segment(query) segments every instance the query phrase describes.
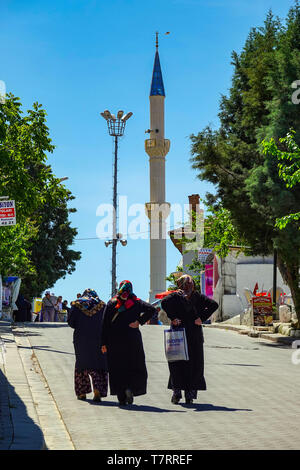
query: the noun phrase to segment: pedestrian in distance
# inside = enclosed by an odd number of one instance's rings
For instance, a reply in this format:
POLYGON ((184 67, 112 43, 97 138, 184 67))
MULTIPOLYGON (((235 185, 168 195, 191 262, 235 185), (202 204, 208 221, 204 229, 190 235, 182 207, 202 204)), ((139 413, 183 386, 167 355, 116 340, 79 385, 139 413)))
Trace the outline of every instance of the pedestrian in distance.
POLYGON ((24 298, 24 296, 20 293, 16 301, 17 311, 15 311, 15 321, 18 322, 31 322, 31 316, 32 308, 31 304, 28 300, 24 298))
POLYGON ((65 313, 61 311, 63 310, 62 296, 59 296, 58 295, 56 305, 55 303, 56 316, 59 322, 63 322, 64 320, 65 313))
POLYGON ((185 328, 189 360, 187 361, 180 361, 168 362, 170 375, 169 377, 168 388, 173 390, 171 402, 177 405, 182 397, 182 390, 185 394, 185 402, 189 404, 193 403, 193 399, 197 399, 197 390, 206 390, 206 382, 204 376, 204 356, 203 345, 204 341, 202 323, 206 321, 218 307, 218 303, 197 291, 192 277, 188 275, 183 275, 177 281, 178 290, 171 293, 161 301, 162 308, 167 314, 171 322, 171 329, 185 328))
POLYGON ((51 297, 49 290, 45 294, 44 298, 42 300, 42 321, 45 322, 54 322, 55 320, 55 303, 51 297))
POLYGON ((145 324, 156 312, 155 308, 150 304, 139 299, 135 296, 131 282, 127 280, 120 282, 117 294, 107 303, 104 314, 102 333, 102 353, 107 355, 109 376, 110 394, 117 396, 120 405, 132 404, 135 396, 146 394, 147 386, 147 372, 142 338, 139 326, 145 324))
POLYGON ((92 400, 100 402, 102 398, 107 396, 108 382, 107 365, 106 356, 101 353, 101 335, 102 321, 105 304, 98 296, 94 290, 86 289, 83 293, 81 298, 72 303, 68 321, 69 326, 74 329, 73 340, 76 360, 75 365, 74 381, 75 385, 75 394, 79 400, 85 400, 87 394, 92 392, 91 383, 92 382, 94 395, 92 400))
POLYGON ((66 300, 64 300, 62 304, 62 309, 65 313, 66 312, 67 319, 68 319, 70 312, 71 308, 70 310, 70 307, 68 307, 68 301, 66 300))

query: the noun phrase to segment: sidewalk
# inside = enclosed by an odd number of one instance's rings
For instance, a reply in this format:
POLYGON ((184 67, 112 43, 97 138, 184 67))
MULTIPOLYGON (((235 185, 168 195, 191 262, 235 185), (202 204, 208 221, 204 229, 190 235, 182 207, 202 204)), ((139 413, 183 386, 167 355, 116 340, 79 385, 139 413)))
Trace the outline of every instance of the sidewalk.
POLYGON ((26 335, 26 329, 23 324, 14 324, 4 321, 0 321, 0 450, 51 450, 68 449, 73 450, 74 448, 44 377, 30 343, 26 335))
POLYGON ((15 341, 10 322, 0 321, 0 337, 2 341, 0 343, 0 450, 38 450, 45 449, 45 444, 43 436, 25 371, 18 351, 18 347, 15 341))

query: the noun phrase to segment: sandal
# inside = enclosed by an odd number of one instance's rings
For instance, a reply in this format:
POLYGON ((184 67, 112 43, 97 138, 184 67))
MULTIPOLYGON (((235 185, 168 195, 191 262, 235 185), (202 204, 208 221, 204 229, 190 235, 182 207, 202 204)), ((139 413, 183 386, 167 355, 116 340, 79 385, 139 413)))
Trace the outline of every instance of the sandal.
POLYGON ((101 396, 99 391, 95 389, 94 392, 94 394, 93 401, 97 402, 101 402, 101 396))
POLYGON ((86 395, 83 394, 78 396, 77 397, 78 400, 84 400, 82 401, 86 400, 86 395))

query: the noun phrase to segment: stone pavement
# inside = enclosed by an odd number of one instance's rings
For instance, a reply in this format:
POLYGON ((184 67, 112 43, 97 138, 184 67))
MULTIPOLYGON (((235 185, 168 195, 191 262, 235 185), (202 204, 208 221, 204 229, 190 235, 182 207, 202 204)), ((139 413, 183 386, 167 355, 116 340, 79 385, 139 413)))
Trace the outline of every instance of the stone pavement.
POLYGON ((0 324, 0 336, 1 340, 0 349, 0 450, 40 450, 45 448, 45 443, 36 409, 25 369, 19 354, 17 345, 12 332, 10 323, 1 321, 0 324))
MULTIPOLYGON (((133 405, 126 407, 118 407, 116 397, 109 396, 100 403, 94 403, 89 395, 87 402, 77 401, 73 389, 74 355, 72 340, 72 331, 66 324, 29 324, 13 326, 13 335, 2 331, 0 321, 0 336, 4 337, 7 349, 5 370, 13 393, 19 397, 19 409, 28 426, 16 432, 20 439, 15 441, 11 425, 9 435, 0 440, 0 448, 11 448, 21 444, 20 437, 24 437, 23 448, 28 448, 29 441, 32 448, 42 448, 44 440, 48 449, 164 450, 239 449, 299 449, 300 421, 299 397, 300 385, 300 367, 292 364, 290 346, 237 334, 236 332, 205 327, 205 374, 208 388, 206 392, 199 392, 198 398, 193 405, 174 405, 170 402, 171 392, 166 389, 168 370, 163 349, 163 326, 145 326, 141 328, 143 336, 149 377, 147 395, 136 398, 133 405), (38 434, 42 439, 34 439, 38 434)), ((14 423, 18 409, 10 408, 9 401, 1 417, 17 429, 14 423)), ((1 380, 1 402, 4 391, 1 380)))

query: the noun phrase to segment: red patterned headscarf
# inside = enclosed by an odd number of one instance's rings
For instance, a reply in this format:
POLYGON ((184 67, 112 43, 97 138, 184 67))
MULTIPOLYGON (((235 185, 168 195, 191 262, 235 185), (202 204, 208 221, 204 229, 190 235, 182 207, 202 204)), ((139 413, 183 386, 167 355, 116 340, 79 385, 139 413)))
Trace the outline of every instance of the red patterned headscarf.
POLYGON ((120 283, 118 291, 115 297, 112 298, 112 302, 116 303, 115 308, 120 312, 121 312, 130 308, 133 306, 136 300, 140 300, 134 295, 133 290, 132 284, 129 280, 125 280, 120 283), (121 298, 121 296, 126 297, 125 299, 121 298))

